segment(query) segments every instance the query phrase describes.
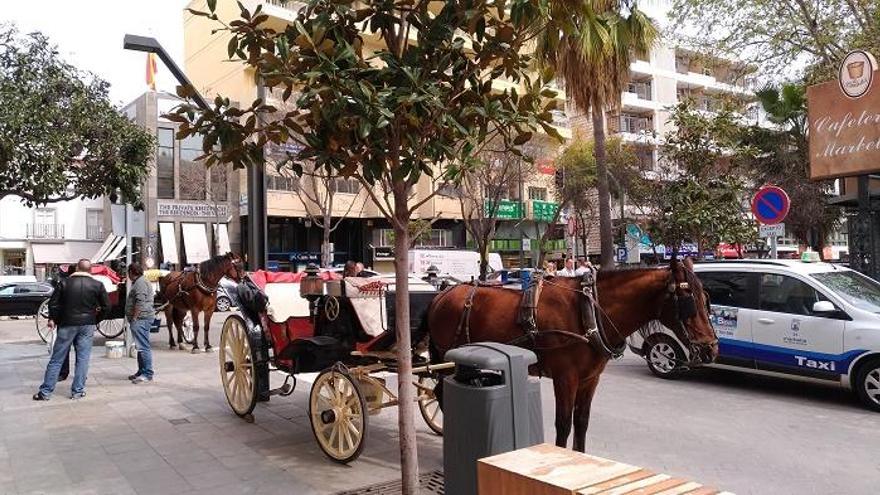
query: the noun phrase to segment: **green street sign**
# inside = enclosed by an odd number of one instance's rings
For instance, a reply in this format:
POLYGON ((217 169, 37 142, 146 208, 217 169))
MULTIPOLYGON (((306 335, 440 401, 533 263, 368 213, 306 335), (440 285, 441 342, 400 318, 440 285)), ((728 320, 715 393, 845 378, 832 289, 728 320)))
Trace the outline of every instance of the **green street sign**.
POLYGON ((536 200, 532 200, 532 215, 534 220, 540 222, 552 222, 555 216, 558 208, 558 203, 536 200))
MULTIPOLYGON (((523 210, 523 202, 506 200, 500 200, 496 206, 496 209, 494 217, 500 219, 511 219, 516 220, 522 218, 523 210)), ((492 208, 492 203, 487 200, 484 205, 485 216, 490 216, 492 208)))

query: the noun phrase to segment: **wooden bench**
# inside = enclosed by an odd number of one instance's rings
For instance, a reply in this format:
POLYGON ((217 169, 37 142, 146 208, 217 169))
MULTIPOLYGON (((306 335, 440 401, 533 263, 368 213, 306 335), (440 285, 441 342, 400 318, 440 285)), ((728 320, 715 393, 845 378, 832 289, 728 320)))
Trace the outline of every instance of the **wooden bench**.
POLYGON ((561 448, 548 444, 547 443, 478 460, 478 483, 480 495, 733 495, 728 492, 724 492, 703 486, 699 483, 626 464, 561 448))

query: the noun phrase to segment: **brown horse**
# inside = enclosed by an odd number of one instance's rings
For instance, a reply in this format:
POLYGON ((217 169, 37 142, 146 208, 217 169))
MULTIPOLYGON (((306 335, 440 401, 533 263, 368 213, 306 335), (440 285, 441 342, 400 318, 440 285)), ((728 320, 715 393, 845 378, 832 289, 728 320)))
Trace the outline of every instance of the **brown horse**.
POLYGON ((220 280, 224 276, 239 282, 243 276, 242 262, 235 254, 227 253, 200 263, 195 271, 171 272, 159 279, 160 294, 167 303, 164 310, 169 334, 169 345, 173 350, 175 343, 172 332, 172 322, 177 330, 177 348, 184 350, 182 324, 187 311, 191 313, 194 334, 192 353, 200 352, 198 341, 199 328, 198 313, 204 313, 204 344, 206 353, 212 351, 209 339, 210 322, 216 307, 216 295, 220 280))
POLYGON ((535 371, 553 379, 556 404, 556 445, 566 447, 573 423, 575 431, 573 449, 584 452, 592 399, 601 374, 610 358, 625 347, 625 338, 652 320, 659 320, 691 348, 692 362, 710 362, 717 356, 718 340, 708 318, 707 300, 699 280, 692 271, 692 261, 685 262, 675 261, 663 268, 600 271, 596 283, 599 302, 600 331, 586 336, 582 315, 587 309, 581 278, 545 278, 536 307, 537 333, 529 338, 519 321, 521 292, 508 289, 462 285, 451 288, 434 299, 426 317, 432 360, 440 358, 450 349, 471 342, 486 341, 517 344, 533 349, 539 357, 535 371), (469 313, 464 309, 470 297, 471 307, 469 313))

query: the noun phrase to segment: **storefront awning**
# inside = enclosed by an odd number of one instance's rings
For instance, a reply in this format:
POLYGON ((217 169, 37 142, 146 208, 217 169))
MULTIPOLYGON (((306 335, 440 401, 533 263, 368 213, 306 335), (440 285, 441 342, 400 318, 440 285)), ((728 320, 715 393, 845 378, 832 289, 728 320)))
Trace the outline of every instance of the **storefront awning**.
POLYGON ((63 264, 74 263, 82 259, 94 259, 95 252, 101 245, 91 242, 67 242, 63 243, 49 243, 45 244, 37 243, 33 243, 31 247, 33 254, 33 262, 36 264, 63 264))
POLYGON ((179 258, 178 249, 176 241, 174 223, 166 222, 161 222, 159 225, 161 248, 162 246, 163 261, 167 263, 177 264, 180 263, 179 258))
POLYGON ((210 258, 210 251, 207 237, 206 224, 202 223, 183 223, 182 226, 183 239, 186 256, 186 263, 191 264, 202 263, 210 258))
POLYGON ((214 226, 215 234, 215 239, 217 243, 217 249, 218 254, 223 254, 231 252, 227 224, 220 224, 214 226))
POLYGON ((120 254, 125 247, 125 238, 111 233, 105 240, 96 253, 92 254, 90 260, 95 263, 102 263, 115 258, 120 254))

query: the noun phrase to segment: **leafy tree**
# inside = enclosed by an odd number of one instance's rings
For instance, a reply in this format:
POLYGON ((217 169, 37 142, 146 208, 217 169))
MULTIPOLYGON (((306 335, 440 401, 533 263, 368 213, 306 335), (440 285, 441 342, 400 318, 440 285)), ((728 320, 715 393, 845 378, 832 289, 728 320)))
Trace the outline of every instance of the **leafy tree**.
POLYGON ((631 62, 635 56, 647 56, 658 38, 658 31, 652 20, 639 10, 635 1, 613 0, 594 0, 579 2, 548 0, 546 4, 541 3, 544 24, 536 46, 539 60, 547 66, 558 69, 568 96, 579 109, 591 111, 595 149, 600 226, 601 264, 603 268, 612 268, 614 260, 605 128, 605 110, 619 108, 622 92, 629 80, 631 62))
MULTIPOLYGON (((181 124, 180 135, 203 133, 206 164, 229 162, 238 167, 263 165, 265 144, 295 143, 302 148, 290 156, 289 167, 300 174, 306 161, 333 174, 358 179, 394 229, 395 239, 399 418, 403 493, 416 493, 418 468, 414 422, 408 282, 409 221, 415 211, 437 191, 411 202, 412 192, 422 176, 457 181, 463 171, 476 165, 483 144, 494 140, 502 144, 502 150, 517 153, 538 128, 558 137, 552 123, 553 91, 543 87, 553 75, 530 76, 529 44, 535 31, 533 16, 524 15, 522 1, 510 5, 504 0, 488 3, 449 0, 445 2, 369 0, 355 4, 347 0, 311 0, 281 32, 269 27, 259 6, 252 13, 240 4, 242 17, 218 29, 229 35, 228 56, 254 70, 267 87, 279 89, 285 102, 295 95, 296 107, 279 119, 267 119, 276 109, 259 100, 244 108, 234 107, 228 98, 217 96, 211 109, 203 111, 193 105, 182 105, 171 118, 181 124), (492 83, 503 78, 522 89, 497 91, 492 83), (365 46, 367 38, 379 46, 369 49, 365 46)), ((216 20, 215 1, 208 0, 208 12, 192 12, 216 20)))
POLYGON ((120 193, 127 201, 137 204, 141 197, 140 187, 148 174, 150 158, 154 149, 154 141, 149 133, 130 122, 115 109, 108 99, 108 84, 94 76, 81 71, 61 59, 55 47, 40 33, 22 35, 12 26, 0 26, 0 198, 10 195, 20 196, 28 206, 69 200, 79 197, 96 197, 120 193))
POLYGON ((839 223, 841 215, 839 209, 827 206, 827 200, 833 195, 833 181, 814 181, 810 179, 805 88, 796 84, 786 84, 779 87, 768 87, 756 93, 769 119, 777 126, 773 128, 752 126, 744 132, 744 143, 756 149, 757 153, 748 161, 747 166, 753 173, 757 185, 774 184, 783 188, 789 195, 792 206, 785 220, 786 228, 796 239, 820 252, 828 236, 839 223))
POLYGON ((757 234, 754 223, 747 215, 747 183, 737 171, 744 159, 752 155, 753 150, 742 145, 737 115, 728 103, 718 111, 708 115, 694 110, 693 101, 687 100, 671 108, 670 123, 673 128, 665 137, 661 150, 662 156, 660 177, 649 187, 640 188, 645 196, 639 203, 646 207, 644 212, 648 218, 648 229, 653 241, 675 249, 685 242, 696 243, 701 254, 707 249, 713 249, 721 242, 740 244, 753 241, 757 234))
POLYGON ((880 10, 875 0, 675 0, 670 11, 678 33, 690 33, 690 36, 678 36, 680 40, 702 52, 719 52, 723 55, 747 59, 762 68, 765 74, 785 74, 793 66, 799 66, 805 61, 809 67, 809 79, 817 83, 833 77, 840 60, 848 50, 856 48, 880 49, 880 10))

